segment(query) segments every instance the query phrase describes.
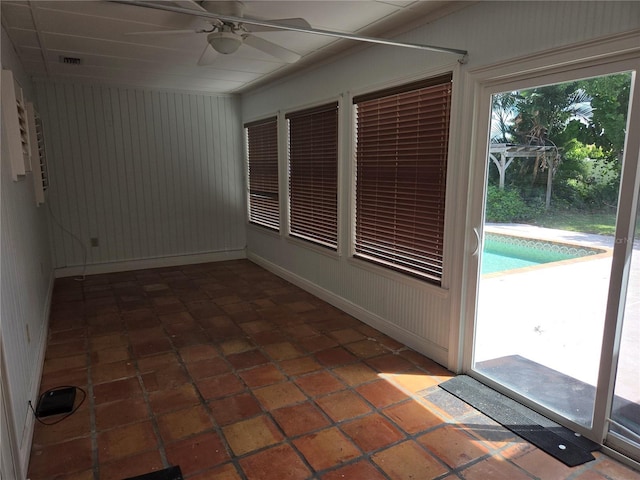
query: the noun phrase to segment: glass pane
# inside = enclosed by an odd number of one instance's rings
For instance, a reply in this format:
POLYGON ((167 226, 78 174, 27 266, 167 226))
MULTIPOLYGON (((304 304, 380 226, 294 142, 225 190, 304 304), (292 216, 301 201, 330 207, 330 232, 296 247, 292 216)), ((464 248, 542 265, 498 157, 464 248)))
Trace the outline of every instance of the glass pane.
POLYGON ((622 332, 611 414, 611 431, 620 435, 640 449, 640 327, 640 211, 636 220, 636 232, 630 267, 630 273, 624 310, 622 332))
POLYGON ((474 350, 474 370, 538 404, 588 428, 592 425, 614 239, 621 166, 631 75, 623 73, 614 75, 497 94, 493 96, 491 135, 488 154, 489 168, 474 350))

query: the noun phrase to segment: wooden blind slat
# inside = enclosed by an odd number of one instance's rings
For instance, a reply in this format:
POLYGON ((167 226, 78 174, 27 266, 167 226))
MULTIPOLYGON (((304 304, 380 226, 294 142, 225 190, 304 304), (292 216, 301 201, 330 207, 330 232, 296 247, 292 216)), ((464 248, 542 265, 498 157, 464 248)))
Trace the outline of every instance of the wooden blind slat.
POLYGON ((431 79, 355 97, 357 121, 356 130, 356 229, 355 248, 356 256, 427 280, 441 285, 443 266, 445 191, 451 96, 451 73, 431 79))
POLYGON ((287 114, 289 129, 289 185, 290 207, 290 233, 301 238, 335 250, 337 249, 337 166, 338 144, 338 102, 323 105, 287 114))
POLYGON ((272 117, 268 119, 252 122, 245 124, 247 134, 249 179, 249 222, 277 230, 280 223, 279 206, 277 128, 277 117, 272 117))
POLYGON ((338 101, 333 102, 305 109, 287 113, 284 117, 287 119, 299 117, 310 117, 318 113, 327 113, 332 112, 337 110, 338 106, 338 101))
POLYGON ((437 86, 451 83, 452 77, 452 73, 448 73, 442 75, 421 80, 414 82, 393 87, 361 95, 356 96, 352 99, 354 104, 365 104, 370 100, 381 99, 384 101, 385 97, 389 101, 393 101, 395 97, 403 93, 412 93, 415 95, 423 94, 427 95, 431 92, 427 89, 431 86, 437 86))

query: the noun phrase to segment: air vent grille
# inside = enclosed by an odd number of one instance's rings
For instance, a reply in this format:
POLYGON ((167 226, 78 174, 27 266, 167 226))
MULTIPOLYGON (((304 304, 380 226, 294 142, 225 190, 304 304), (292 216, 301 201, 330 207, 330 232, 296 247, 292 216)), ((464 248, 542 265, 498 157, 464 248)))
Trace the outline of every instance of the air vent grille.
POLYGON ((74 65, 81 65, 82 61, 80 58, 76 57, 60 56, 59 59, 60 63, 74 65))

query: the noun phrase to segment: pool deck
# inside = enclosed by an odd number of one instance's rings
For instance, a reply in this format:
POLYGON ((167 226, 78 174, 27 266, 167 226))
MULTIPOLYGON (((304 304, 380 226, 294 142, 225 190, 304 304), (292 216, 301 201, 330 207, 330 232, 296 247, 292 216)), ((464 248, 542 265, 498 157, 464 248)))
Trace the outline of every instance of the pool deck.
MULTIPOLYGON (((594 386, 597 379, 611 265, 611 255, 595 255, 590 261, 559 262, 526 271, 502 275, 491 274, 482 278, 478 300, 478 328, 475 359, 479 361, 517 354, 594 386)), ((634 245, 627 299, 616 394, 636 403, 640 403, 640 291, 640 242, 636 241, 634 245)), ((612 237, 516 224, 487 224, 485 230, 502 234, 610 249, 615 241, 612 237)))
MULTIPOLYGON (((493 224, 487 223, 484 228, 487 231, 529 238, 553 241, 572 244, 587 245, 603 248, 613 248, 614 242, 614 237, 608 236, 546 228, 523 224, 493 224)), ((640 249, 640 241, 634 242, 634 249, 640 249)))

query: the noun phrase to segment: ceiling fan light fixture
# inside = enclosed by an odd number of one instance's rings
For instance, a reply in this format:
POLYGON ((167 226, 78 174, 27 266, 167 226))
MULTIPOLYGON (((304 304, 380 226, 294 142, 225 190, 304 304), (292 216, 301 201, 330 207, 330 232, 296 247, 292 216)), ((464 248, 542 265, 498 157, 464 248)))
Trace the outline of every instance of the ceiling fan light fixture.
POLYGON ((231 32, 222 31, 218 32, 214 32, 209 34, 207 38, 208 42, 218 53, 225 54, 231 54, 237 51, 242 44, 242 37, 231 32))

